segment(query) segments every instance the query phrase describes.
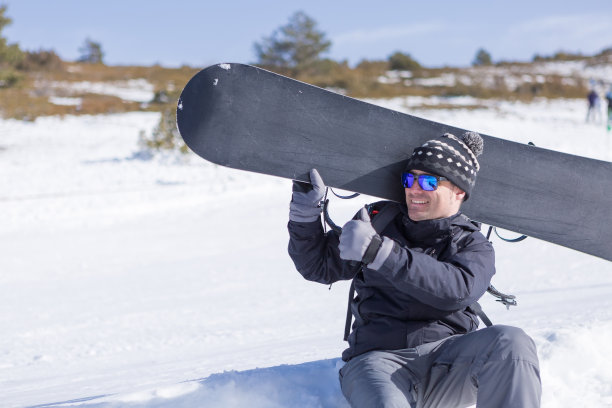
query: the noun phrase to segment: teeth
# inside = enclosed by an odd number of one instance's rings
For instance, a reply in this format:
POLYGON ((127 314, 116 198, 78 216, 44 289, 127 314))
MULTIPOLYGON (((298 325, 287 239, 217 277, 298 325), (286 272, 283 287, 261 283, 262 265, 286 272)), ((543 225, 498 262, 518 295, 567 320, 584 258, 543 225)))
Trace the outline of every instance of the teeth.
POLYGON ((417 204, 425 204, 428 202, 426 201, 412 200, 411 199, 412 203, 417 204))

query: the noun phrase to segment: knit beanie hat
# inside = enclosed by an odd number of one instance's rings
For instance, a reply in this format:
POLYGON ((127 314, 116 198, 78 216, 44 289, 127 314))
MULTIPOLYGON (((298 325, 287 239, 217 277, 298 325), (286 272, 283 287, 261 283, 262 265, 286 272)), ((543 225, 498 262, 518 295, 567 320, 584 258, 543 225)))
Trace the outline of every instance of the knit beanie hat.
POLYGON ((475 184, 477 173, 480 168, 477 158, 483 151, 483 139, 477 132, 465 132, 460 139, 449 132, 436 139, 430 140, 415 149, 406 166, 406 171, 419 170, 447 178, 455 185, 466 193, 465 200, 469 198, 475 184))

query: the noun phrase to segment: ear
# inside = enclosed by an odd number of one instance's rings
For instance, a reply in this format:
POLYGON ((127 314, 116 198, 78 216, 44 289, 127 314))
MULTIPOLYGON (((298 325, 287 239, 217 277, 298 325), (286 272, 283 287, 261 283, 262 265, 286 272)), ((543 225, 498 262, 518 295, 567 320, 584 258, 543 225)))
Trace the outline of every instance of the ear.
POLYGON ((457 201, 463 202, 465 198, 466 193, 463 190, 456 186, 454 186, 453 195, 457 201))

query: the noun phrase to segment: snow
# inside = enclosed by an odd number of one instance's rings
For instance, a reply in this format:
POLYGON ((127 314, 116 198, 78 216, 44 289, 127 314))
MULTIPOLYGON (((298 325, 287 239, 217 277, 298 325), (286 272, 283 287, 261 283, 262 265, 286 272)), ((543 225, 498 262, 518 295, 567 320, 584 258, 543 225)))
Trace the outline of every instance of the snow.
MULTIPOLYGON (((143 103, 150 102, 154 97, 154 85, 145 79, 132 79, 124 81, 101 82, 83 81, 76 82, 58 81, 51 81, 47 82, 39 81, 34 85, 40 89, 59 90, 73 94, 77 94, 81 95, 87 93, 115 96, 126 101, 142 102, 143 103)), ((50 100, 51 103, 57 103, 57 100, 50 100)))
POLYGON ((398 83, 404 79, 411 78, 413 75, 411 71, 407 70, 390 70, 385 73, 385 75, 382 75, 377 78, 378 82, 385 84, 394 84, 398 83))
POLYGON ((51 103, 57 105, 74 106, 78 106, 82 104, 82 98, 74 97, 62 97, 52 96, 47 100, 51 103))
POLYGON ((544 62, 536 64, 538 70, 543 73, 555 74, 568 77, 579 77, 601 81, 608 83, 612 77, 612 66, 609 62, 600 64, 590 64, 585 61, 566 61, 562 62, 544 62))
POLYGON ((456 82, 456 76, 453 74, 443 74, 439 77, 425 78, 419 78, 412 80, 408 80, 404 81, 406 86, 410 86, 414 84, 427 87, 444 86, 450 87, 455 86, 456 82))
MULTIPOLYGON (((130 113, 113 115, 40 118, 33 122, 0 120, 0 294, 0 387, 3 406, 166 407, 346 407, 337 380, 348 289, 347 282, 324 286, 302 280, 288 256, 286 227, 291 181, 223 168, 190 155, 183 157, 170 153, 151 155, 138 144, 140 132, 150 133, 159 119, 158 113, 130 113)), ((486 294, 481 303, 493 322, 519 326, 534 338, 539 352, 544 387, 543 407, 604 407, 612 405, 612 295, 612 263, 531 238, 513 245, 494 239, 498 272, 493 282, 498 289, 516 295, 519 305, 507 310, 486 294)), ((602 125, 585 124, 586 106, 584 100, 539 100, 530 104, 459 99, 455 109, 414 109, 410 98, 396 98, 375 103, 438 121, 522 142, 608 161, 612 159, 612 136, 602 125)), ((369 197, 332 201, 331 215, 339 224, 349 219, 369 197)), ((441 99, 430 99, 432 105, 447 103, 441 99)))

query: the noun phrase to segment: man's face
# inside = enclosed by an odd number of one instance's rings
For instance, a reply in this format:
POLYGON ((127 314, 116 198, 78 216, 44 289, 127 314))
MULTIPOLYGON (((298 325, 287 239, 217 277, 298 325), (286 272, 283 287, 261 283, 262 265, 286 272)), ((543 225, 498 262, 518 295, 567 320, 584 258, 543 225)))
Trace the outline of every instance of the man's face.
MULTIPOLYGON (((465 195, 463 191, 448 181, 439 181, 437 190, 431 191, 423 191, 419 185, 416 179, 411 188, 405 188, 405 194, 409 218, 414 221, 419 221, 436 219, 450 217, 458 212, 465 195)), ((425 174, 430 174, 419 170, 413 170, 410 172, 416 175, 425 174)))

